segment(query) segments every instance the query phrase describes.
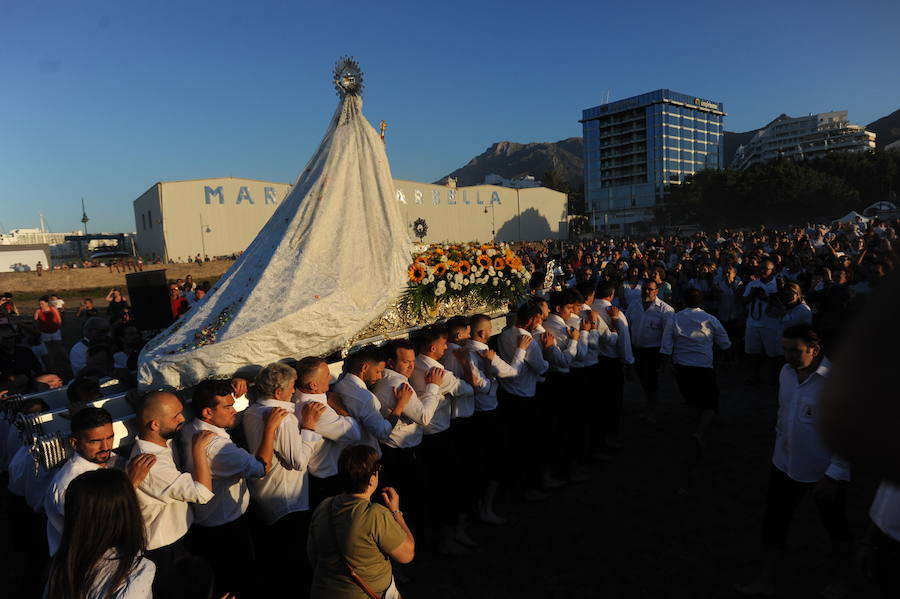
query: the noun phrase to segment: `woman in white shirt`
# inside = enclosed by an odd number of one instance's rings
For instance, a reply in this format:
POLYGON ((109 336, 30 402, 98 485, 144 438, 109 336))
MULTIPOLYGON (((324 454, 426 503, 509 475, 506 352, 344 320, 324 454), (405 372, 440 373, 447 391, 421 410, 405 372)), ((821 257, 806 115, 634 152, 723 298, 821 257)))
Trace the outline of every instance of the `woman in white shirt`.
POLYGON ((132 484, 125 473, 115 469, 100 468, 80 475, 71 482, 65 493, 65 520, 59 549, 51 561, 44 597, 56 599, 150 599, 155 568, 154 564, 142 556, 145 546, 144 525, 132 484))

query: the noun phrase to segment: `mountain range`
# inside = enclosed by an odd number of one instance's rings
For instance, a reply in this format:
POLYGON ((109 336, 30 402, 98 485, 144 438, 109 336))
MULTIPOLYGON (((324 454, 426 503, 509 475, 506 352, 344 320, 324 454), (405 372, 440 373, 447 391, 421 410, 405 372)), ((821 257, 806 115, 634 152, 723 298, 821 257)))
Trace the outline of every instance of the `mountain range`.
MULTIPOLYGON (((527 175, 540 179, 549 171, 554 171, 574 189, 582 188, 583 184, 583 138, 572 137, 555 142, 537 142, 525 144, 507 141, 496 142, 466 164, 435 182, 444 185, 449 178, 456 178, 458 186, 480 185, 488 174, 496 174, 509 179, 527 175)), ((876 133, 876 145, 879 149, 900 138, 900 109, 867 125, 867 130, 876 133)), ((748 142, 759 129, 741 132, 725 131, 723 137, 723 150, 724 164, 729 165, 739 146, 748 142)))

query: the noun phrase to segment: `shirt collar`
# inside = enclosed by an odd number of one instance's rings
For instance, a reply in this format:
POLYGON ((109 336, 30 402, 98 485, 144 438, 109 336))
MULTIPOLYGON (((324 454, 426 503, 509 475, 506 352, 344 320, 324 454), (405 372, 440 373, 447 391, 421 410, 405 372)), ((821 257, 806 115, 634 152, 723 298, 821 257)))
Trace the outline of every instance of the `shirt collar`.
POLYGON ((383 378, 384 379, 391 377, 399 379, 404 382, 408 382, 408 377, 405 376, 389 368, 385 368, 383 378))
POLYGON ((154 443, 137 438, 136 443, 142 454, 143 453, 150 453, 155 455, 172 454, 172 439, 166 440, 166 446, 162 447, 154 443))
POLYGON ((429 368, 438 368, 443 369, 444 367, 439 362, 428 356, 422 355, 421 354, 416 357, 416 361, 429 368))
POLYGON ((552 321, 558 325, 565 327, 566 325, 565 321, 558 314, 552 313, 549 316, 548 320, 552 321))
POLYGON ((267 398, 257 402, 264 407, 281 408, 293 412, 295 408, 295 406, 292 402, 288 402, 277 400, 273 398, 267 398))
POLYGON ((298 402, 308 402, 310 401, 325 404, 327 405, 327 395, 323 393, 324 394, 310 394, 302 392, 298 392, 295 396, 298 402))
POLYGON ((195 418, 195 427, 198 431, 201 430, 206 430, 210 431, 223 438, 230 439, 230 436, 226 429, 217 426, 202 420, 203 419, 195 418))
POLYGON ((350 384, 354 386, 364 390, 368 390, 368 388, 362 380, 361 378, 354 374, 350 373, 344 373, 343 380, 345 380, 350 384))
POLYGON ((467 344, 469 348, 478 351, 482 351, 488 349, 488 345, 473 339, 467 340, 467 344))
POLYGON ((830 362, 827 357, 823 357, 819 365, 814 374, 816 374, 823 378, 827 376, 830 372, 831 366, 830 362))
MULTIPOLYGON (((71 458, 73 468, 81 471, 85 471, 102 468, 104 466, 88 460, 76 452, 71 458)), ((111 460, 116 456, 112 455, 111 460)))

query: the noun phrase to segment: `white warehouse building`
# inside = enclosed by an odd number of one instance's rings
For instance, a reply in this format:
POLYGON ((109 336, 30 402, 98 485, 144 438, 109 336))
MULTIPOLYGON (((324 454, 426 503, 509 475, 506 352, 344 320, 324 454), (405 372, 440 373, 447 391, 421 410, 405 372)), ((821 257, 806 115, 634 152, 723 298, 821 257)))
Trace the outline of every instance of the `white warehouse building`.
MULTIPOLYGON (((290 190, 291 184, 228 177, 156 183, 134 201, 137 252, 146 257, 157 256, 164 260, 185 261, 190 257, 217 257, 242 252, 252 241, 290 190)), ((517 241, 565 238, 568 234, 567 195, 543 187, 514 189, 491 185, 456 187, 395 179, 396 197, 412 239, 424 242, 517 241)))

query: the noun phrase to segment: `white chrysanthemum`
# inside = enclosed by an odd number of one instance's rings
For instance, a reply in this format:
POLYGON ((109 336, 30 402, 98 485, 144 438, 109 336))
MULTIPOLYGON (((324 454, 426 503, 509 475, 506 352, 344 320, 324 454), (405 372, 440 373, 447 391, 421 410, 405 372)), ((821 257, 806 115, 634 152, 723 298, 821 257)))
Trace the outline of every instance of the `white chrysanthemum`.
POLYGON ((496 250, 492 249, 488 249, 487 251, 487 255, 492 257, 493 256, 497 253, 496 250))
POLYGON ((496 275, 496 272, 493 267, 490 267, 487 274, 492 277, 496 275))
POLYGON ((456 273, 453 279, 456 284, 457 284, 461 283, 464 277, 461 273, 456 273))
POLYGON ((504 275, 505 274, 501 271, 498 271, 497 274, 497 276, 502 278, 504 275))
POLYGON ((464 277, 461 282, 461 286, 462 284, 464 286, 469 284, 469 278, 465 277, 464 277))
POLYGON ((492 285, 494 286, 498 286, 499 284, 499 279, 496 277, 495 276, 492 280, 492 285))
POLYGON ((431 275, 429 275, 426 280, 427 283, 431 283, 434 282, 435 278, 433 274, 431 275))
POLYGON ((448 262, 448 259, 446 255, 442 255, 440 261, 441 262, 445 263, 448 262))

